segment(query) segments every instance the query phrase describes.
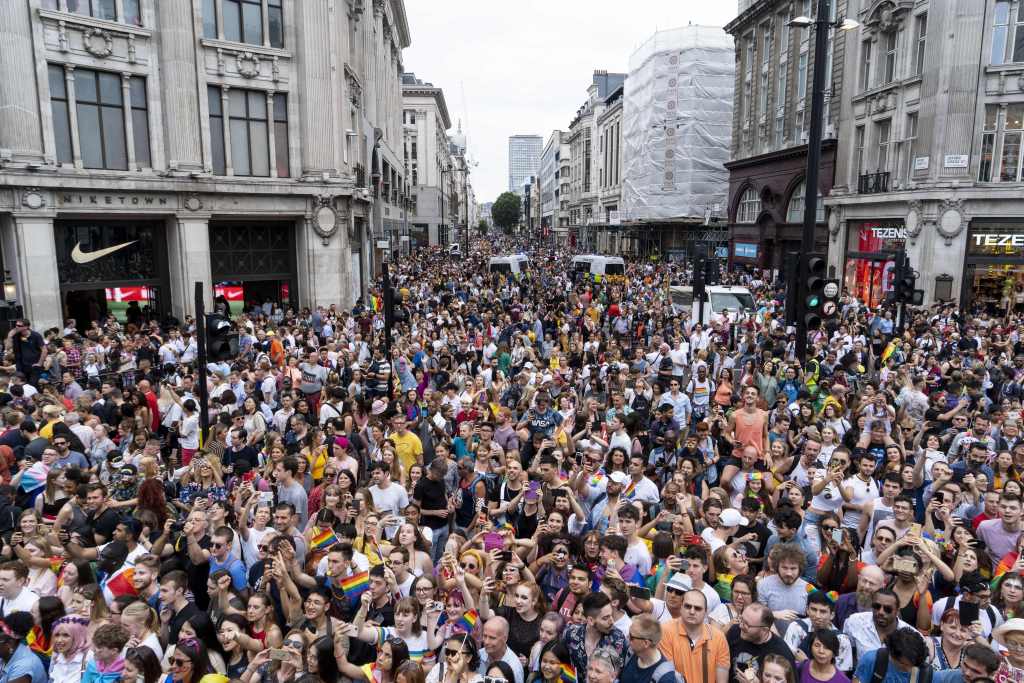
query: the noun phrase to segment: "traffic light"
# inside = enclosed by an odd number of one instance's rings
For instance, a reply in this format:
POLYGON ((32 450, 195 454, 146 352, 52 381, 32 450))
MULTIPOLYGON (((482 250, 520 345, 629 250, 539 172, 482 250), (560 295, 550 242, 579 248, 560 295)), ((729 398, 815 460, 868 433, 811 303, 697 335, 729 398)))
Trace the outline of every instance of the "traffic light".
POLYGON ((918 306, 923 305, 924 290, 915 288, 918 275, 913 269, 905 252, 898 252, 895 257, 894 270, 893 288, 887 298, 896 303, 918 306))
POLYGON ((694 262, 693 270, 692 287, 694 299, 698 301, 703 300, 706 293, 706 269, 704 257, 698 256, 694 262))
POLYGON ((824 290, 826 281, 825 277, 827 266, 825 254, 812 252, 804 255, 802 259, 802 274, 803 316, 806 330, 814 330, 820 328, 822 321, 822 308, 825 301, 825 295, 824 290))
POLYGON ((209 361, 222 361, 231 360, 237 357, 239 352, 239 341, 234 326, 228 318, 219 313, 205 314, 206 326, 206 336, 207 356, 209 361))
POLYGON ((708 257, 704 259, 704 280, 706 285, 718 285, 720 282, 720 264, 718 259, 713 257, 708 257))

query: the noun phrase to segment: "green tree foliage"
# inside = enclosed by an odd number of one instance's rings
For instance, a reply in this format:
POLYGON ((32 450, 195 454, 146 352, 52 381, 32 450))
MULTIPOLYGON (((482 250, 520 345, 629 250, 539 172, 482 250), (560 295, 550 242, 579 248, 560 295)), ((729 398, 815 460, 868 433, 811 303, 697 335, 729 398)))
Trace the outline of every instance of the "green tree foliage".
POLYGON ((508 232, 519 223, 521 216, 521 201, 518 195, 512 192, 504 192, 497 199, 492 208, 492 219, 495 225, 508 232))

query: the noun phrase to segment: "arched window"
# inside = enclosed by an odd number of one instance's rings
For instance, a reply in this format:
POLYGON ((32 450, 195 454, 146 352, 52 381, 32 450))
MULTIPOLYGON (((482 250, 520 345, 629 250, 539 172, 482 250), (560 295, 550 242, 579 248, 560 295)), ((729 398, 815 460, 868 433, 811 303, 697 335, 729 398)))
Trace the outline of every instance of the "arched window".
POLYGON ((742 195, 738 206, 737 215, 737 223, 754 223, 761 210, 761 201, 759 196, 753 188, 748 188, 742 195))
MULTIPOLYGON (((804 210, 806 189, 805 181, 801 180, 794 189, 791 195, 787 210, 787 223, 802 223, 804 214, 804 210)), ((818 193, 816 208, 816 222, 821 223, 825 221, 825 210, 822 195, 818 193)))

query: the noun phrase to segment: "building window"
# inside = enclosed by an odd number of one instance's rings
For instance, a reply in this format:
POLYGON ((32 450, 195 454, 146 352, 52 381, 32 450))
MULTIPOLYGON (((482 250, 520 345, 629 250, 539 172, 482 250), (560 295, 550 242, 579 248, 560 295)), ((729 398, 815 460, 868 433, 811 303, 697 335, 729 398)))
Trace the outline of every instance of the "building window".
POLYGON ((854 161, 855 165, 854 170, 856 175, 862 174, 864 167, 865 135, 865 126, 861 125, 856 127, 855 132, 855 144, 854 161))
POLYGON ((591 166, 592 142, 589 136, 589 129, 587 130, 588 137, 586 137, 583 144, 584 148, 583 173, 583 192, 591 192, 591 166))
POLYGON ((84 168, 128 170, 128 157, 125 121, 125 106, 121 75, 83 69, 75 69, 75 103, 82 159, 84 168))
MULTIPOLYGON (((792 223, 802 223, 804 218, 804 212, 806 193, 806 184, 804 180, 801 180, 791 194, 787 210, 787 222, 792 223)), ((821 223, 825 221, 825 209, 822 196, 818 192, 815 210, 816 217, 815 218, 816 222, 821 223)))
POLYGON ((897 36, 896 32, 891 32, 885 35, 884 51, 885 49, 884 58, 883 85, 893 82, 896 77, 897 47, 897 36))
POLYGON ((993 165, 995 145, 997 133, 997 125, 1000 105, 990 104, 986 107, 982 147, 980 156, 979 177, 979 182, 991 182, 993 178, 993 165))
POLYGON ((866 90, 870 88, 870 77, 872 54, 872 42, 870 39, 862 41, 861 46, 861 53, 862 57, 860 67, 859 81, 861 90, 866 90))
POLYGON ((222 38, 229 41, 268 46, 278 48, 283 47, 283 13, 282 0, 203 0, 203 23, 204 37, 212 39, 222 38), (216 11, 218 1, 220 5, 222 24, 218 31, 216 11), (267 32, 264 31, 264 18, 266 18, 267 32))
POLYGON ((907 142, 907 176, 908 180, 912 176, 914 171, 915 161, 918 155, 917 145, 918 127, 918 112, 908 113, 906 119, 905 132, 904 136, 907 142))
MULTIPOLYGON (((140 0, 122 0, 122 16, 117 17, 117 2, 113 0, 66 0, 67 11, 73 13, 109 21, 118 21, 132 25, 141 26, 141 19, 140 0)), ((59 9, 59 0, 43 0, 42 8, 55 10, 59 9)))
POLYGON ((287 95, 275 94, 272 100, 272 110, 268 118, 268 98, 264 91, 234 89, 228 90, 228 112, 223 111, 222 90, 216 86, 210 86, 208 90, 213 168, 216 175, 226 175, 266 177, 271 175, 272 164, 278 177, 289 177, 287 95), (273 149, 270 141, 271 123, 273 127, 273 149), (225 113, 227 118, 227 139, 225 139, 225 113), (230 174, 227 163, 230 158, 230 174), (274 160, 270 156, 273 150, 274 160))
POLYGON ((876 122, 877 160, 876 171, 883 172, 887 170, 888 166, 889 147, 891 142, 890 138, 891 128, 891 118, 876 122))
POLYGON ((991 62, 994 65, 999 65, 1005 63, 1009 33, 1010 2, 1006 0, 1001 0, 996 2, 994 11, 991 62))
POLYGON ((57 160, 62 163, 71 163, 73 159, 73 151, 71 135, 70 112, 64 68, 58 65, 48 65, 48 72, 52 114, 57 154, 57 160))
POLYGON ((927 13, 922 13, 916 19, 916 49, 914 69, 915 75, 921 75, 923 71, 927 33, 927 21, 928 17, 927 13))
POLYGON ((1003 122, 1003 132, 1001 144, 1000 167, 999 181, 1004 182, 1019 182, 1021 178, 1021 144, 1024 133, 1024 104, 1011 104, 1006 106, 1003 122))
POLYGON ((149 127, 146 85, 145 79, 138 77, 131 77, 129 90, 132 125, 132 134, 134 146, 134 160, 138 166, 147 167, 151 166, 150 142, 148 132, 149 127))
POLYGON ((761 209, 761 201, 756 191, 752 188, 748 188, 741 197, 738 208, 736 223, 754 223, 761 209))

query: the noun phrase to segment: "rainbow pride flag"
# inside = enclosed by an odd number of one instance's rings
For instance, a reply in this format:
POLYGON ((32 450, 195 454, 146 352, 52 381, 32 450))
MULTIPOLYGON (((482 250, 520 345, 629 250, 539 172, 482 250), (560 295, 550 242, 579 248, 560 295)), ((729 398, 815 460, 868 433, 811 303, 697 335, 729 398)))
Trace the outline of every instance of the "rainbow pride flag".
POLYGON ((1000 577, 1008 572, 1015 564, 1018 558, 1018 553, 1014 552, 1011 552, 1004 555, 994 569, 992 579, 993 588, 1000 577))
POLYGON ((563 663, 561 665, 560 680, 564 683, 576 683, 577 679, 575 669, 571 664, 563 663))
POLYGON ((45 485, 49 467, 40 461, 32 464, 23 474, 20 481, 20 488, 26 492, 32 491, 45 485))
POLYGON ((479 620, 478 612, 474 609, 470 609, 463 614, 455 623, 454 626, 456 630, 462 629, 467 633, 472 634, 479 620))
POLYGON ((590 479, 590 486, 598 486, 601 480, 605 478, 604 472, 599 470, 599 471, 595 472, 590 479))
POLYGON ((311 540, 310 547, 311 550, 318 550, 329 547, 340 542, 330 527, 319 531, 315 526, 314 531, 316 532, 311 540))
POLYGON ((347 597, 353 599, 358 597, 369 588, 369 579, 368 572, 364 571, 341 580, 340 584, 347 597))
POLYGON ((635 494, 636 482, 630 479, 629 485, 622 491, 622 496, 630 500, 635 494))

